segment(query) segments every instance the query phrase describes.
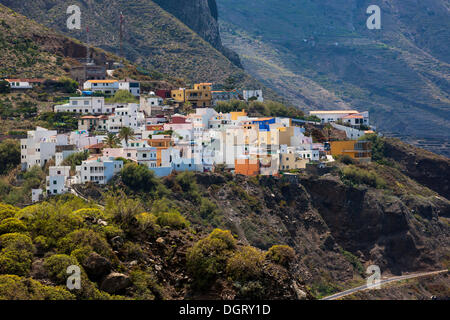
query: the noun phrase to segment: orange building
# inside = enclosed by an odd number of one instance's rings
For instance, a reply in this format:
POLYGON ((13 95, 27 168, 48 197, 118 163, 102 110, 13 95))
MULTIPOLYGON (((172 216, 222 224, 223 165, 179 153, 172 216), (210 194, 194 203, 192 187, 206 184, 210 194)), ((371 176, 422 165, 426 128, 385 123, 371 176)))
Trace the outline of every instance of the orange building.
POLYGON ((172 138, 163 138, 161 139, 150 139, 148 140, 148 144, 152 147, 164 149, 166 149, 172 146, 172 138))
POLYGON ((371 141, 366 141, 349 140, 345 141, 330 141, 330 152, 332 156, 340 156, 347 155, 356 160, 363 162, 371 162, 372 150, 371 141))
POLYGON ((162 154, 163 150, 165 150, 173 146, 173 142, 171 137, 167 136, 166 138, 156 139, 147 139, 148 145, 157 149, 157 154, 156 158, 157 162, 157 167, 161 167, 162 161, 162 154))
POLYGON ((249 176, 257 176, 260 172, 260 167, 259 160, 255 159, 235 159, 235 174, 239 174, 249 176))
POLYGON ((247 116, 247 112, 244 110, 240 111, 230 112, 231 118, 231 120, 235 121, 238 120, 239 117, 243 117, 247 116))

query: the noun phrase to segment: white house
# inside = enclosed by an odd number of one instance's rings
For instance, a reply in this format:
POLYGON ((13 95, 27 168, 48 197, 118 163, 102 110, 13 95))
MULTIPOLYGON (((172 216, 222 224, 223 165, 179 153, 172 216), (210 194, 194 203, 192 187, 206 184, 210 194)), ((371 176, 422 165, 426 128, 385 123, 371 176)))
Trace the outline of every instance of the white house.
POLYGON ((32 203, 35 203, 41 200, 41 196, 43 195, 43 190, 41 189, 32 189, 32 203))
POLYGON ((115 94, 119 89, 119 81, 117 80, 89 80, 84 83, 84 90, 86 90, 94 92, 94 93, 99 92, 105 95, 106 95, 110 96, 115 94))
POLYGON ((125 90, 130 92, 133 96, 138 97, 140 96, 140 84, 138 81, 128 80, 121 80, 118 82, 119 88, 119 90, 125 90))
POLYGON ((31 168, 36 165, 43 167, 55 154, 56 150, 57 141, 56 137, 57 135, 57 131, 49 130, 41 127, 37 127, 36 130, 27 132, 27 138, 21 140, 21 158, 22 170, 26 170, 31 168))
POLYGON ((264 101, 263 97, 263 93, 262 90, 243 90, 243 96, 245 101, 248 101, 253 98, 253 99, 257 99, 254 101, 262 102, 264 101))
POLYGON ((359 111, 353 110, 331 110, 327 111, 310 111, 310 115, 318 117, 322 123, 327 123, 336 122, 340 119, 343 123, 347 123, 351 125, 364 125, 369 126, 369 112, 365 111, 360 113, 359 111))
POLYGON ((144 95, 146 96, 141 95, 140 98, 140 111, 144 112, 148 117, 152 116, 152 108, 162 106, 163 102, 162 98, 153 94, 154 95, 144 95))
POLYGON ((70 166, 53 166, 49 168, 49 175, 46 179, 46 187, 48 195, 56 195, 66 193, 68 190, 69 185, 68 183, 70 176, 70 166))
POLYGON ((81 165, 76 167, 76 183, 84 183, 91 182, 99 184, 105 184, 111 180, 114 176, 122 170, 123 166, 123 161, 119 160, 115 160, 111 157, 100 157, 96 158, 93 158, 83 161, 81 165))
POLYGON ((46 80, 42 79, 5 79, 9 84, 11 89, 31 89, 33 88, 33 84, 39 84, 44 82, 46 80))
POLYGON ((80 97, 71 97, 68 104, 58 105, 55 106, 54 109, 55 112, 72 112, 82 114, 109 114, 114 112, 114 107, 109 105, 105 105, 104 97, 87 97, 84 96, 80 97))
POLYGON ((132 128, 136 132, 145 122, 145 117, 143 113, 139 111, 139 105, 137 104, 129 103, 128 105, 116 108, 115 113, 108 118, 107 123, 107 130, 110 132, 115 133, 119 132, 121 128, 126 127, 132 128))

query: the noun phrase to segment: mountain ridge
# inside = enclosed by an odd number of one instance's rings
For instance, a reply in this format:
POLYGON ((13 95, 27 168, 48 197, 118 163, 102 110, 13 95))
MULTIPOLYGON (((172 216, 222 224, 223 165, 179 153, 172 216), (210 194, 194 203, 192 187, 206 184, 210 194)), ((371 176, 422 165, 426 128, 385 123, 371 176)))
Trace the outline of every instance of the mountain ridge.
POLYGON ((382 133, 402 138, 407 141, 446 155, 450 155, 450 106, 449 23, 450 11, 444 0, 418 2, 389 0, 380 4, 382 15, 382 30, 368 30, 366 26, 366 10, 372 2, 364 0, 358 1, 324 1, 319 4, 310 1, 284 2, 273 0, 260 3, 256 1, 218 0, 219 13, 223 43, 240 54, 244 68, 255 77, 306 110, 315 108, 326 109, 343 109, 353 108, 370 111, 372 121, 382 133), (434 140, 441 144, 443 148, 434 145, 434 140), (281 74, 276 67, 286 71, 281 74))

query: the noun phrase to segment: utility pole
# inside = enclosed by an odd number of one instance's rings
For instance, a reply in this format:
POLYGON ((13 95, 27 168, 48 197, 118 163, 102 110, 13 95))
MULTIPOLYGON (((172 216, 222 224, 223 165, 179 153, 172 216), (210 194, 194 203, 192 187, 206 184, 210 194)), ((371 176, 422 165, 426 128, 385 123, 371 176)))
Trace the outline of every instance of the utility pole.
POLYGON ((119 36, 120 40, 120 57, 123 57, 123 27, 124 17, 121 11, 120 13, 120 32, 119 36))
POLYGON ((86 29, 87 40, 86 45, 87 43, 86 48, 86 63, 89 63, 90 59, 90 54, 89 37, 89 26, 87 26, 86 29))

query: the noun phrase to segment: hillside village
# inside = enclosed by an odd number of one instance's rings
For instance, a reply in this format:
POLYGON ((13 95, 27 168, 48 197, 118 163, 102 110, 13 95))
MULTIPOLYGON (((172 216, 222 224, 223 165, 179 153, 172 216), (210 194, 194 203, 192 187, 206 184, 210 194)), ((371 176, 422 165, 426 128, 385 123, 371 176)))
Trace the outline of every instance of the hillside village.
MULTIPOLYGON (((0 271, 0 299, 113 299, 176 300, 321 299, 366 282, 366 267, 378 265, 384 277, 447 270, 450 264, 449 242, 450 208, 448 183, 449 159, 387 137, 384 121, 369 103, 333 104, 331 100, 306 97, 305 104, 288 105, 292 97, 283 92, 281 97, 236 66, 228 66, 227 50, 220 56, 221 43, 209 50, 202 39, 189 31, 180 41, 180 27, 155 6, 158 1, 122 2, 152 26, 144 31, 140 21, 132 21, 145 49, 134 43, 120 43, 120 57, 46 30, 0 5, 0 42, 4 52, 0 78, 0 271), (79 266, 82 273, 81 290, 67 289, 67 266, 79 266), (130 48, 136 51, 131 65, 125 58, 130 48), (170 41, 167 25, 177 27, 170 41), (164 53, 164 60, 159 60, 157 51, 164 53)), ((370 298, 415 298, 448 297, 448 277, 440 272, 429 286, 408 282, 409 287, 385 292, 363 292, 370 298)), ((105 16, 92 18, 105 26, 102 37, 115 40, 108 19, 118 13, 105 11, 105 16)), ((303 95, 303 86, 289 76, 289 82, 303 95)), ((196 13, 191 19, 198 19, 198 7, 189 5, 196 13)), ((320 96, 327 92, 315 88, 313 93, 320 96)), ((397 109, 390 122, 397 123, 397 109)), ((41 7, 30 2, 23 7, 41 7)), ((114 45, 101 47, 114 51, 114 45)))
MULTIPOLYGON (((254 117, 243 110, 224 113, 215 111, 214 107, 221 103, 233 100, 264 102, 262 90, 213 90, 213 83, 199 83, 190 88, 181 88, 174 90, 158 90, 146 93, 141 92, 140 82, 132 80, 91 79, 85 81, 82 88, 78 89, 79 96, 70 97, 67 103, 54 105, 54 113, 75 113, 78 118, 78 130, 70 132, 60 132, 39 127, 27 133, 27 137, 21 140, 21 158, 22 170, 29 170, 35 166, 43 166, 52 161, 47 178, 46 190, 32 189, 32 202, 39 201, 44 196, 59 195, 70 191, 72 185, 88 183, 106 184, 121 171, 127 161, 147 166, 159 177, 169 176, 173 171, 213 172, 218 168, 246 176, 286 174, 290 172, 305 169, 309 166, 322 166, 340 156, 347 156, 361 162, 369 162, 371 158, 371 147, 370 142, 359 139, 366 134, 375 132, 370 129, 368 112, 359 112, 354 110, 310 111, 310 121, 284 117, 254 117), (314 142, 312 137, 305 134, 306 123, 321 126, 328 124, 345 133, 346 139, 320 143, 314 142), (125 93, 137 101, 132 103, 108 103, 108 98, 120 92, 125 93), (75 154, 82 154, 84 160, 74 168, 64 165, 64 161, 75 154)), ((32 90, 35 85, 43 82, 39 79, 6 79, 12 90, 32 90)))

